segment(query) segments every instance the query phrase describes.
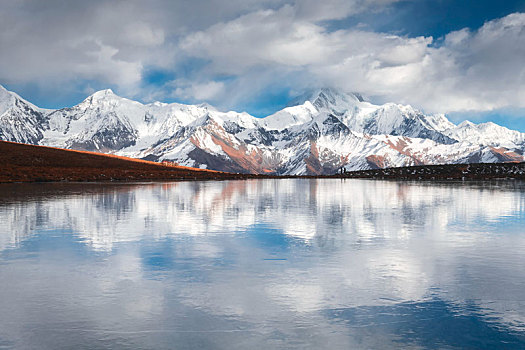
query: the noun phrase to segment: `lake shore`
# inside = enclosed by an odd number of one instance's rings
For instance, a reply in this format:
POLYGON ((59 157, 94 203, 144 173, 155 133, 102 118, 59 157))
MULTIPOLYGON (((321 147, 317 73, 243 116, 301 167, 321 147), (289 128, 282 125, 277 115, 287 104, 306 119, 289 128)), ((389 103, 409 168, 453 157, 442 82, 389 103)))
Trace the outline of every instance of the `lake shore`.
POLYGON ((525 180, 525 163, 491 163, 467 164, 430 165, 355 171, 330 175, 285 176, 231 173, 173 165, 168 165, 149 161, 99 153, 55 148, 0 141, 0 183, 27 182, 87 182, 110 181, 153 181, 176 180, 209 180, 307 178, 355 178, 409 180, 473 180, 516 179, 525 180))
POLYGON ((483 163, 461 164, 427 165, 391 168, 367 170, 348 172, 338 176, 346 178, 390 179, 401 180, 489 180, 509 179, 525 180, 525 162, 519 163, 483 163))
POLYGON ((219 179, 243 179, 257 177, 256 175, 229 173, 188 167, 167 165, 148 161, 92 152, 69 150, 50 147, 38 146, 9 142, 0 141, 0 183, 25 182, 75 182, 98 181, 146 181, 169 180, 196 180, 219 179))

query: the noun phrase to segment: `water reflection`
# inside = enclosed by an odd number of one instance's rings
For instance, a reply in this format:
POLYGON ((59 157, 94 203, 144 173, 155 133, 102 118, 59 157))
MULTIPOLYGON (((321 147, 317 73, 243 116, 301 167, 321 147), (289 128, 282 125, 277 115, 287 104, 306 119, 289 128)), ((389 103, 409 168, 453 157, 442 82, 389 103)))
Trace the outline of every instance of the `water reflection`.
POLYGON ((254 348, 324 347, 339 348, 444 348, 525 347, 525 268, 523 223, 525 218, 525 188, 522 183, 425 184, 355 180, 257 180, 246 181, 116 185, 84 184, 0 185, 0 279, 6 287, 0 288, 0 348, 37 348, 107 347, 116 348, 173 348, 254 348))

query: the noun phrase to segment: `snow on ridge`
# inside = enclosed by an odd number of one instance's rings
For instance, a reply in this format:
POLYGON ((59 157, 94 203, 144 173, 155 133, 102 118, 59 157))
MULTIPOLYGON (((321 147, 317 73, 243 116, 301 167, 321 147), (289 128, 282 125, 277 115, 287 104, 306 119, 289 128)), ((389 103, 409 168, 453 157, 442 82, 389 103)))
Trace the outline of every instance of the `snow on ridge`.
POLYGON ((316 91, 299 104, 287 107, 265 118, 257 118, 245 112, 222 112, 205 103, 194 105, 156 102, 145 104, 118 96, 110 89, 97 91, 76 106, 52 111, 43 111, 0 86, 0 111, 4 108, 4 114, 0 114, 0 138, 14 141, 115 153, 156 160, 173 160, 185 165, 200 166, 218 170, 289 174, 332 173, 344 165, 349 171, 376 167, 465 162, 522 160, 525 149, 525 134, 491 123, 474 124, 468 121, 455 126, 444 114, 427 115, 410 106, 391 103, 376 105, 366 101, 358 94, 350 94, 327 88, 316 91))
POLYGON ((14 92, 8 90, 0 84, 0 115, 4 114, 8 109, 14 107, 17 101, 28 106, 34 110, 42 113, 51 111, 51 110, 38 107, 30 102, 24 99, 14 92))

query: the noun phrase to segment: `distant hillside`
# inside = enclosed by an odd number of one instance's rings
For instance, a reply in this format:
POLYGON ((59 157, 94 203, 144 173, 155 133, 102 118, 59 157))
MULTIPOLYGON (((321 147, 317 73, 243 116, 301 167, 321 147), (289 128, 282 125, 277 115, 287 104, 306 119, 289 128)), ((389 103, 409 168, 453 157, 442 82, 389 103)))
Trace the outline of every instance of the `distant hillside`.
POLYGON ((235 174, 177 166, 168 166, 153 162, 91 152, 67 150, 55 148, 0 141, 0 182, 66 181, 103 181, 134 180, 139 181, 144 180, 205 179, 223 179, 246 178, 246 175, 235 174))

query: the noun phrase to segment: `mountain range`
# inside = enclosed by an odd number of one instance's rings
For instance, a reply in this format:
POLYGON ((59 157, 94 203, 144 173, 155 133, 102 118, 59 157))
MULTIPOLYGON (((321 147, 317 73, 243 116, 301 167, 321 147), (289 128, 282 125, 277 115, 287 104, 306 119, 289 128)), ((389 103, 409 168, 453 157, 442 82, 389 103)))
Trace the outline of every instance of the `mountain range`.
POLYGON ((343 167, 349 171, 403 166, 433 164, 512 162, 524 161, 525 134, 491 123, 476 124, 466 121, 458 125, 451 122, 442 114, 427 115, 410 106, 391 103, 376 105, 366 101, 358 94, 323 88, 302 97, 293 105, 264 118, 257 118, 247 113, 222 112, 207 104, 190 105, 158 102, 146 104, 120 97, 108 89, 94 93, 76 106, 56 110, 42 109, 0 86, 0 140, 114 154, 156 161, 172 161, 180 165, 232 172, 270 174, 333 174, 343 167))

